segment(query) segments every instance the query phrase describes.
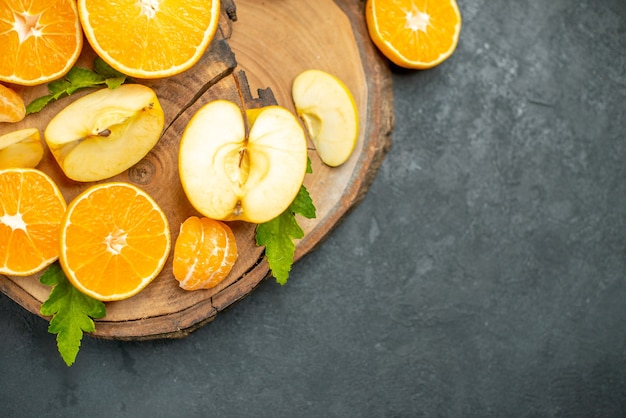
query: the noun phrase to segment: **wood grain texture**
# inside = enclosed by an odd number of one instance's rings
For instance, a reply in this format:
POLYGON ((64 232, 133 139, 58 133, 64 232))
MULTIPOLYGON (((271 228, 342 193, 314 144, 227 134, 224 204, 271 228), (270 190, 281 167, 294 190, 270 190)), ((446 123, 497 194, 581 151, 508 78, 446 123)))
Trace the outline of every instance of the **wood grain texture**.
MULTIPOLYGON (((290 93, 292 79, 302 70, 317 68, 333 73, 346 83, 355 96, 360 116, 360 135, 356 150, 347 163, 336 169, 322 165, 311 143, 309 153, 313 166, 313 174, 307 175, 305 182, 317 208, 317 219, 298 219, 307 235, 297 243, 296 260, 313 250, 364 196, 390 145, 393 125, 393 108, 391 78, 387 65, 370 42, 365 25, 362 1, 322 0, 310 4, 297 0, 274 2, 258 2, 254 0, 237 0, 235 9, 233 1, 223 1, 223 14, 218 33, 201 62, 183 74, 163 80, 145 82, 156 91, 166 114, 166 128, 157 146, 137 165, 110 180, 127 181, 142 187, 158 202, 168 216, 173 240, 177 237, 180 224, 189 216, 198 214, 189 203, 180 185, 177 168, 178 141, 190 118, 201 106, 215 99, 230 99, 248 108, 277 103, 293 111, 290 93)), ((240 256, 231 273, 224 282, 214 289, 189 292, 180 289, 172 274, 171 258, 158 278, 138 295, 123 301, 107 303, 107 316, 96 322, 96 337, 116 339, 145 339, 184 336, 215 318, 218 314, 249 294, 269 273, 262 249, 255 246, 253 225, 235 221, 231 225, 237 240, 240 256)), ((25 278, 0 276, 0 290, 26 309, 37 315, 51 288, 39 284, 39 275, 25 278)), ((29 116, 20 124, 0 125, 0 134, 23 127, 34 126, 43 131, 53 115, 83 93, 53 103, 40 114, 29 116)), ((60 186, 68 202, 90 185, 73 182, 65 177, 48 151, 39 168, 51 175, 60 186)), ((26 102, 45 93, 45 86, 19 89, 26 102)), ((86 48, 80 63, 88 67, 94 54, 86 48)))

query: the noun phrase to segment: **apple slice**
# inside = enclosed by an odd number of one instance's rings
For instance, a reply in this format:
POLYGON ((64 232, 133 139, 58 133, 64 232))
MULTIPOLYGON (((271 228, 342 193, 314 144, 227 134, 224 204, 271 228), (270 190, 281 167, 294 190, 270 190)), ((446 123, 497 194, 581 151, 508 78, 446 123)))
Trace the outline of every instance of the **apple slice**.
POLYGON ((11 168, 33 168, 37 166, 43 157, 44 151, 40 136, 39 130, 35 128, 27 128, 14 131, 0 136, 0 169, 11 168))
POLYGON ((112 177, 126 170, 144 158, 159 140, 164 126, 164 113, 155 92, 147 86, 136 84, 125 84, 115 89, 102 89, 78 99, 59 112, 50 122, 44 132, 45 141, 62 170, 72 180, 83 182, 96 181, 112 177))
POLYGON ((338 166, 346 162, 352 153, 357 143, 359 119, 357 107, 351 92, 343 82, 333 75, 320 70, 306 70, 298 75, 294 80, 292 86, 292 97, 297 113, 303 121, 321 159, 326 164, 333 167, 338 166))
POLYGON ((184 191, 192 205, 203 215, 212 219, 228 221, 240 220, 255 223, 264 223, 276 217, 286 210, 295 198, 303 182, 307 164, 307 146, 305 134, 295 115, 285 108, 278 106, 271 106, 246 111, 246 121, 242 111, 235 103, 225 100, 216 100, 205 105, 192 117, 183 134, 179 151, 179 172, 184 191))

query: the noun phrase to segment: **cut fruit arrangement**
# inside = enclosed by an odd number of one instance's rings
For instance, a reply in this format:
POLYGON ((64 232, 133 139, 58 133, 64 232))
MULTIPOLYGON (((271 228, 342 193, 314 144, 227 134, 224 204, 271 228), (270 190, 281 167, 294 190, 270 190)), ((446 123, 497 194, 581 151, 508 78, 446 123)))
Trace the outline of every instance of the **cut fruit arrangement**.
POLYGON ((168 123, 156 83, 192 68, 205 53, 216 33, 220 11, 219 0, 120 0, 105 2, 94 0, 13 0, 0 4, 0 44, 10 46, 0 52, 0 108, 0 124, 20 126, 13 131, 0 130, 0 273, 9 276, 32 276, 53 289, 39 312, 51 318, 49 331, 56 334, 60 352, 68 366, 74 362, 83 332, 94 331, 93 319, 104 317, 109 302, 124 301, 142 293, 164 270, 182 294, 217 290, 233 271, 242 252, 260 247, 270 273, 282 284, 286 282, 294 257, 297 240, 305 235, 296 218, 316 218, 316 209, 303 181, 313 168, 309 154, 314 153, 326 171, 350 162, 359 141, 360 111, 350 89, 336 74, 318 69, 305 70, 293 77, 290 88, 292 103, 252 108, 226 98, 211 101, 195 110, 176 140, 178 164, 164 169, 175 170, 187 209, 185 220, 173 224, 157 201, 141 186, 117 180, 157 148, 168 123), (77 99, 66 100, 41 128, 25 128, 31 115, 54 101, 84 88, 93 88, 77 99), (93 71, 77 66, 83 46, 83 35, 95 56, 93 71), (49 93, 35 110, 21 98, 33 98, 31 89, 47 83, 49 93), (242 223, 254 225, 253 244, 238 241, 242 223), (65 198, 62 189, 68 185, 75 187, 65 198))

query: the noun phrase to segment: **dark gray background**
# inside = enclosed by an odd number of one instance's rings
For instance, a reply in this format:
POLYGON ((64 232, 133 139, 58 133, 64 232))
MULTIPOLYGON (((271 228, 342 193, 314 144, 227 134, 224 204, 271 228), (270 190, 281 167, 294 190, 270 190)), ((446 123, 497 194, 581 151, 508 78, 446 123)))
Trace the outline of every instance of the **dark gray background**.
POLYGON ((436 69, 421 72, 393 69, 396 121, 392 147, 367 196, 324 244, 296 265, 287 286, 281 287, 270 280, 210 324, 181 341, 117 342, 86 338, 75 365, 68 369, 60 359, 46 322, 23 310, 5 296, 0 296, 0 407, 2 416, 215 417, 616 417, 626 415, 626 0, 459 0, 465 24, 455 55, 436 69))

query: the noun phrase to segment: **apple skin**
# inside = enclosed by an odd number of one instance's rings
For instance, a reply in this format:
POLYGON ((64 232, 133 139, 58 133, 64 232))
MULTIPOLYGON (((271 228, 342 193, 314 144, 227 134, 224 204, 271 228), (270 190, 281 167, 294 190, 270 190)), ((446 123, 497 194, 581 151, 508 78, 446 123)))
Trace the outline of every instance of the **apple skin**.
POLYGON ((231 221, 241 220, 257 224, 267 222, 284 212, 294 200, 304 180, 308 158, 306 137, 302 127, 294 114, 281 106, 270 106, 246 111, 245 116, 240 108, 233 102, 225 100, 216 100, 205 105, 192 117, 183 134, 179 151, 179 172, 184 191, 190 202, 202 215, 216 220, 231 221))
POLYGON ((37 128, 26 128, 11 132, 0 136, 0 169, 20 167, 18 168, 35 168, 43 158, 44 150, 39 131, 37 128))
POLYGON ((61 110, 49 123, 44 132, 44 138, 55 159, 68 178, 81 182, 90 182, 110 178, 128 169, 144 158, 160 139, 164 125, 164 113, 155 92, 147 86, 136 84, 125 84, 115 89, 102 89, 82 97, 61 110))

